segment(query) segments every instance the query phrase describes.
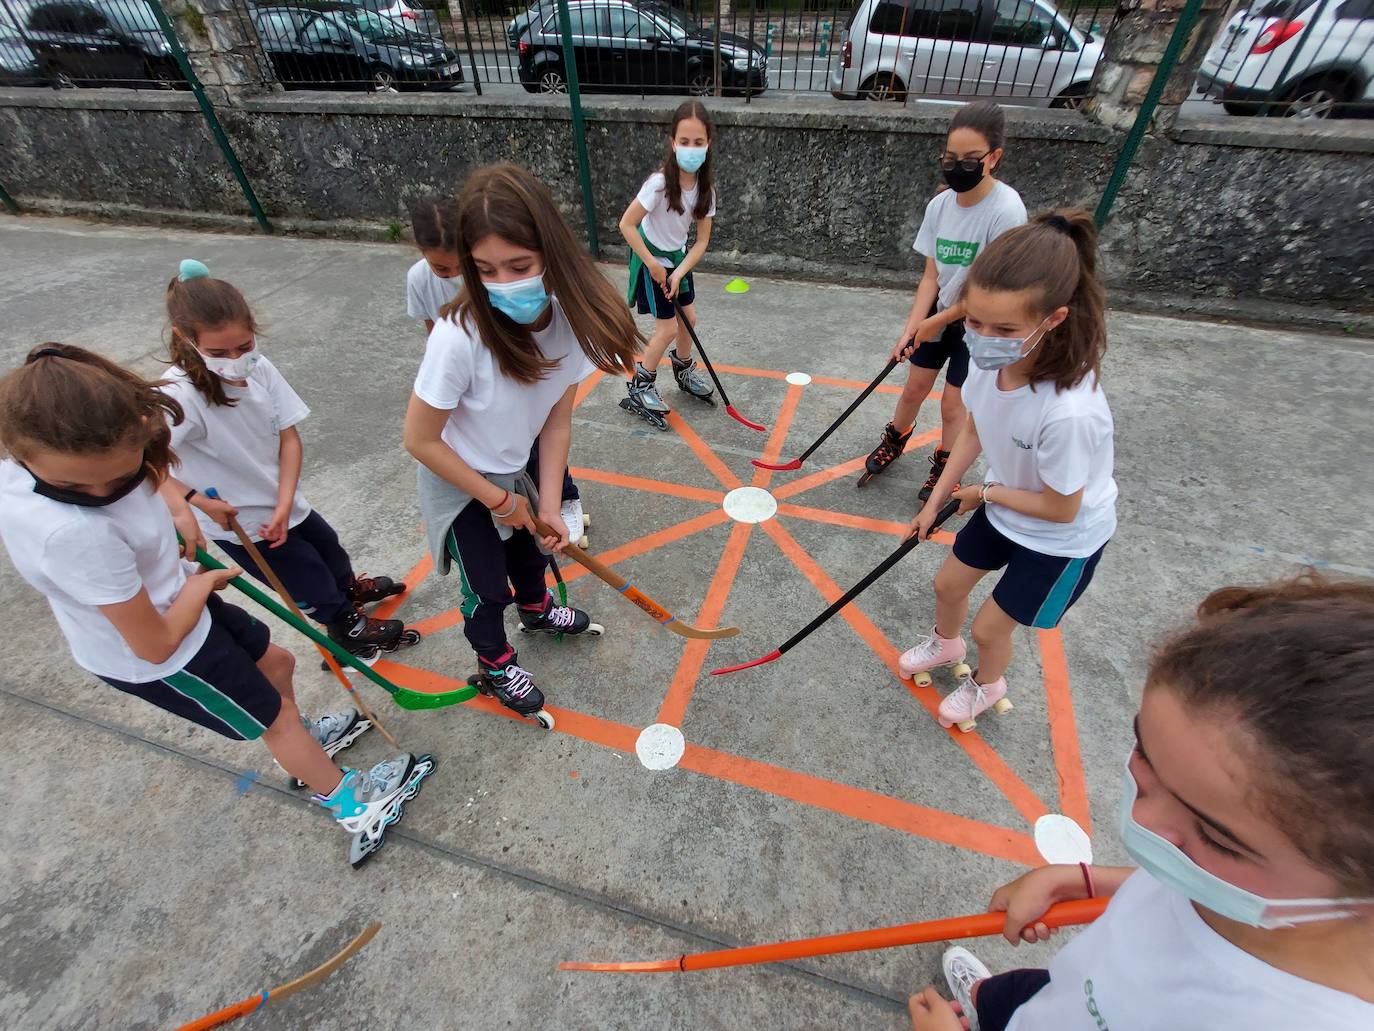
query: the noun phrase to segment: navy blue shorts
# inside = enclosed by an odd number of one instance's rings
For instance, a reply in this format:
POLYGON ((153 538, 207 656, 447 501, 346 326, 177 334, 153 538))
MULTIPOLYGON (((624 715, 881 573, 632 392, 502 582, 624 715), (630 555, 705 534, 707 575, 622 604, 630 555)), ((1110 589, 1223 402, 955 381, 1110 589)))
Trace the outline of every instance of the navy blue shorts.
MULTIPOLYGON (((647 268, 642 268, 635 284, 634 298, 637 310, 641 314, 650 314, 659 320, 672 320, 676 318, 672 300, 668 299, 649 273, 647 268)), ((693 273, 689 272, 682 280, 676 300, 683 307, 691 305, 695 299, 693 273)), ((673 270, 669 269, 668 273, 670 277, 673 270)))
POLYGON ((981 1031, 1004 1031, 1017 1009, 1050 983, 1050 975, 1046 969, 1023 968, 994 975, 982 981, 978 986, 976 1010, 981 1031))
POLYGON ((987 517, 985 506, 980 506, 957 535, 953 548, 954 557, 969 567, 982 570, 1007 569, 991 595, 1003 612, 1022 625, 1044 629, 1055 628, 1091 581, 1106 544, 1090 556, 1079 558, 1045 555, 1012 541, 995 528, 987 517))
MULTIPOLYGON (((357 617, 348 592, 354 577, 351 561, 336 532, 318 512, 312 510, 304 520, 289 529, 285 542, 278 548, 263 542, 258 545, 259 552, 305 614, 326 625, 341 621, 351 622, 357 617)), ((255 579, 270 586, 251 555, 238 542, 221 540, 216 542, 234 563, 255 579)))
POLYGON ((912 364, 927 369, 938 370, 946 366, 946 382, 948 386, 961 389, 966 379, 969 365, 969 353, 964 340, 964 321, 960 320, 947 326, 938 339, 924 342, 913 351, 909 358, 912 364))
POLYGON ((256 664, 266 652, 270 641, 269 629, 244 611, 212 594, 206 604, 212 620, 206 641, 183 669, 154 682, 132 683, 101 677, 108 685, 234 740, 256 740, 277 719, 282 703, 281 697, 256 664))

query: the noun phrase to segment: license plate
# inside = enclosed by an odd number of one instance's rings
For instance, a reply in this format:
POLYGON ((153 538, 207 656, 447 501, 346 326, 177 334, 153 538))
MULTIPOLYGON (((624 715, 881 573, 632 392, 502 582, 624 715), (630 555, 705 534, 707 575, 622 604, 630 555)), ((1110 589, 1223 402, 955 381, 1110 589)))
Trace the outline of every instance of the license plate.
POLYGON ((444 66, 443 70, 446 74, 455 75, 461 73, 461 64, 457 60, 444 66))

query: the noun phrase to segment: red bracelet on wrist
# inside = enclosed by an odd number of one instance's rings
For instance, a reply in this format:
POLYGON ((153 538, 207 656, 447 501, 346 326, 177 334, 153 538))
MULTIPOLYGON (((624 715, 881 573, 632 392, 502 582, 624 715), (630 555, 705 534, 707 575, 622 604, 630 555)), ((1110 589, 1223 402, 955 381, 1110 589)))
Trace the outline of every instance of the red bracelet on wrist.
POLYGON ((1082 872, 1085 884, 1088 894, 1087 898, 1096 898, 1095 888, 1091 873, 1090 866, 1085 862, 1080 862, 1079 865, 1082 872))
POLYGON ((495 512, 505 507, 506 504, 510 497, 510 491, 503 489, 503 496, 496 506, 488 506, 490 511, 495 512))

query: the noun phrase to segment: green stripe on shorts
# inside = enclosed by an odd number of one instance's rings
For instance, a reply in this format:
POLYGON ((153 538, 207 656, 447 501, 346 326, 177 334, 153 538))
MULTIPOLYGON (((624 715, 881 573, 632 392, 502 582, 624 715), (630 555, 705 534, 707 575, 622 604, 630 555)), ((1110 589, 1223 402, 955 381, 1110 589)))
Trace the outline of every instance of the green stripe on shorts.
POLYGON ((449 553, 459 572, 462 597, 460 611, 465 619, 471 619, 481 601, 480 597, 474 591, 466 575, 454 531, 450 526, 447 537, 447 544, 449 553))
POLYGON ((163 681, 179 693, 193 701, 208 713, 218 719, 245 740, 256 740, 267 728, 250 713, 227 695, 206 681, 184 669, 163 678, 163 681))

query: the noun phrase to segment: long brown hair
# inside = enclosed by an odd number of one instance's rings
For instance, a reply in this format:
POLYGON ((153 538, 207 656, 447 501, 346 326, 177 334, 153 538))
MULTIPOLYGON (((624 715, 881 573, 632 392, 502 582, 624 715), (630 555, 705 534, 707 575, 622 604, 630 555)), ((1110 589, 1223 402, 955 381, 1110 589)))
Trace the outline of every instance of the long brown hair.
POLYGON ((196 346, 197 336, 204 330, 213 330, 231 324, 241 324, 253 334, 258 333, 258 325, 246 300, 239 290, 225 281, 204 276, 183 280, 177 275, 169 282, 166 293, 166 304, 170 325, 169 362, 183 369, 190 381, 212 404, 233 406, 237 401, 227 396, 221 379, 207 368, 196 346))
POLYGON ((1234 586, 1214 591, 1199 605, 1199 624, 1161 646, 1150 665, 1148 688, 1173 691, 1196 720, 1233 723, 1241 733, 1240 745, 1269 815, 1287 830, 1290 840, 1315 864, 1335 877, 1351 896, 1374 896, 1374 583, 1331 582, 1310 571, 1296 579, 1254 587, 1234 586))
POLYGON ((456 199, 451 196, 432 195, 421 198, 413 203, 410 210, 414 242, 419 249, 453 253, 458 250, 459 220, 456 199))
POLYGON ((1105 292, 1097 273, 1097 229, 1089 213, 1078 209, 1060 209, 1036 217, 994 239, 974 260, 965 283, 992 291, 1035 291, 1034 313, 1043 317, 1066 305, 1070 311, 1064 321, 1046 333, 1036 352, 1030 373, 1031 384, 1050 380, 1059 391, 1076 385, 1089 375, 1097 379, 1106 349, 1105 292))
POLYGON ((30 350, 25 363, 0 380, 0 447, 21 461, 36 448, 69 455, 95 455, 120 446, 141 446, 149 473, 160 482, 177 462, 170 448, 171 435, 168 420, 174 425, 183 421, 183 410, 177 401, 158 390, 162 383, 147 381, 99 355, 80 347, 57 343, 44 343, 30 350))
POLYGON ((472 255, 472 247, 492 234, 518 247, 537 252, 543 257, 545 288, 556 297, 585 356, 602 371, 632 375, 635 358, 646 343, 622 297, 593 263, 587 251, 577 242, 547 187, 526 169, 512 164, 497 164, 478 169, 469 178, 458 198, 459 220, 458 255, 464 285, 458 297, 440 310, 441 317, 474 329, 478 338, 496 357, 502 374, 521 383, 534 383, 558 364, 541 356, 529 327, 518 323, 492 307, 472 255))
MULTIPOLYGON (((674 144, 678 127, 685 119, 694 118, 702 122, 706 130, 708 144, 714 144, 714 126, 707 110, 701 101, 693 99, 684 102, 674 111, 668 136, 668 147, 662 170, 665 181, 665 197, 669 210, 678 214, 684 213, 680 177, 682 173, 676 159, 674 144)), ((708 216, 714 199, 714 177, 713 168, 714 146, 708 146, 706 160, 696 174, 697 194, 692 214, 693 220, 700 221, 708 216)))

